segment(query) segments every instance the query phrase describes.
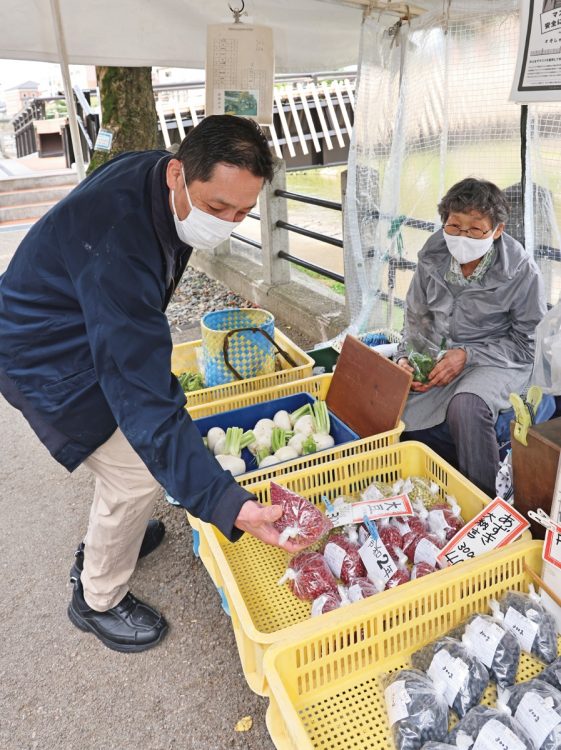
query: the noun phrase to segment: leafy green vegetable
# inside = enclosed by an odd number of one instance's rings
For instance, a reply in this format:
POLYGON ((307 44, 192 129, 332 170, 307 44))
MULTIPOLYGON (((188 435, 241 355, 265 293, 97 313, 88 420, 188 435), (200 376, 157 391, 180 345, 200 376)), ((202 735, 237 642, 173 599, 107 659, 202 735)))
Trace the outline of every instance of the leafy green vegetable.
POLYGON ((178 375, 178 380, 184 392, 190 392, 202 389, 205 387, 202 375, 196 371, 186 371, 178 375))
POLYGON ((408 355, 408 360, 414 370, 413 375, 415 381, 423 383, 427 383, 429 374, 435 366, 436 362, 430 355, 419 352, 413 351, 408 355))

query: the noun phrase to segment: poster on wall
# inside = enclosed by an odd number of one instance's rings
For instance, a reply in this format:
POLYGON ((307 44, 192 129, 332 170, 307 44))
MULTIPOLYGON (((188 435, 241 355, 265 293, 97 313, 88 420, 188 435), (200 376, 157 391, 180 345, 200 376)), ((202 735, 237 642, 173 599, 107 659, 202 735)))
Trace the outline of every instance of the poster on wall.
POLYGON ((518 56, 510 99, 519 103, 561 101, 561 0, 520 0, 520 30, 518 56))
POLYGON ((207 36, 206 81, 206 114, 233 114, 251 118, 262 124, 271 124, 273 111, 274 54, 272 28, 239 23, 212 25, 208 27, 207 36))

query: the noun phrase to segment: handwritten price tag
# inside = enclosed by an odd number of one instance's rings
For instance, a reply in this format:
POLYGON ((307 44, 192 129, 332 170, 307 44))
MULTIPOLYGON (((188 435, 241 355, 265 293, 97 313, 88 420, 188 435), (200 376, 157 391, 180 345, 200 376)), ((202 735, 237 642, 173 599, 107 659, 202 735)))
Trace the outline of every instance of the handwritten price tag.
POLYGON ((453 565, 493 549, 505 546, 515 539, 529 527, 529 521, 504 500, 497 497, 459 531, 441 551, 437 560, 444 565, 453 565))
POLYGON ((407 493, 387 498, 383 498, 379 500, 369 501, 361 501, 354 503, 336 504, 332 506, 333 510, 328 511, 327 515, 335 527, 353 524, 361 523, 365 514, 369 520, 377 520, 385 517, 402 516, 409 516, 413 515, 413 509, 407 493))
POLYGON ((550 563, 556 567, 561 569, 561 526, 556 524, 556 531, 548 529, 545 535, 545 540, 543 548, 543 560, 550 563))
POLYGON ((364 515, 362 519, 369 532, 369 536, 366 541, 359 549, 359 554, 366 568, 369 577, 374 583, 379 582, 383 585, 394 576, 397 570, 397 566, 395 562, 389 554, 387 549, 378 534, 377 529, 374 523, 364 515))

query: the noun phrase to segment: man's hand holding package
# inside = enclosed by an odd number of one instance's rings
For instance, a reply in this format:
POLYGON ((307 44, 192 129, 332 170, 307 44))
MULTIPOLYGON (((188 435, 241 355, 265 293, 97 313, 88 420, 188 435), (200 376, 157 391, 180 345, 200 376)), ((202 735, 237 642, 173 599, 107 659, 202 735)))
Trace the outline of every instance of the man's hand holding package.
POLYGON ((275 521, 279 520, 283 512, 281 506, 261 506, 256 501, 249 500, 243 505, 235 522, 235 526, 239 529, 250 534, 263 542, 272 546, 279 547, 289 553, 296 553, 304 549, 306 545, 300 545, 288 540, 281 544, 279 541, 280 533, 273 525, 275 521))

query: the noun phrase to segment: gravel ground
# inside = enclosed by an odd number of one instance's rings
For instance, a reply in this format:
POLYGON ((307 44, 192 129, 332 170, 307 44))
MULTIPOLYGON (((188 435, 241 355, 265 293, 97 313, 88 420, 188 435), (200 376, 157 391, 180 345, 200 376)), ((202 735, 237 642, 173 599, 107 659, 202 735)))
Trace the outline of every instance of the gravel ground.
POLYGON ((186 327, 191 327, 197 323, 205 313, 229 307, 253 307, 252 303, 231 291, 221 283, 211 279, 205 274, 191 267, 188 267, 167 308, 167 315, 172 331, 182 330, 186 327))
MULTIPOLYGON (((183 340, 200 338, 200 320, 205 313, 230 307, 254 307, 253 303, 229 290, 225 285, 212 279, 205 274, 189 266, 167 308, 167 316, 174 339, 178 343, 183 340), (181 335, 187 331, 187 337, 181 335)), ((284 324, 282 320, 276 319, 275 324, 284 333, 299 346, 305 350, 311 349, 315 343, 304 333, 284 324)))

